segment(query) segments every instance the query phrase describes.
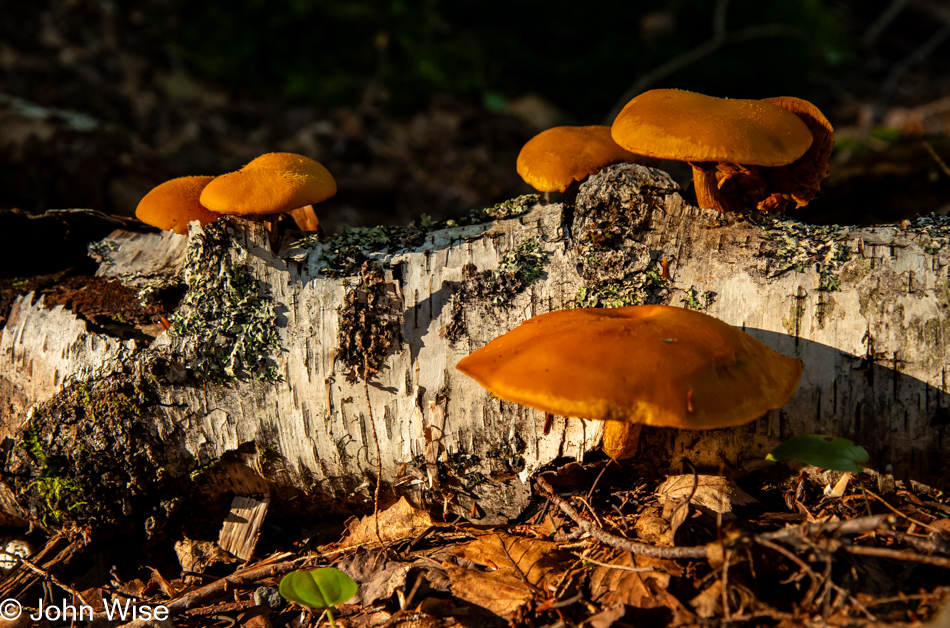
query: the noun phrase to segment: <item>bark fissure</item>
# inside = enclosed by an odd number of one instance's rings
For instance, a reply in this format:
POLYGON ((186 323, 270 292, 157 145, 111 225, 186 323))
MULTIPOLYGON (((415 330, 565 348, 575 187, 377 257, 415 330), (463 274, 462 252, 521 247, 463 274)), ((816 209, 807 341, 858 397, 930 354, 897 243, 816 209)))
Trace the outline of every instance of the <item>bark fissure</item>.
MULTIPOLYGON (((579 456, 597 445, 602 427, 576 419, 556 418, 545 435, 543 413, 497 400, 453 368, 458 359, 537 313, 577 305, 668 304, 699 309, 743 329, 776 350, 804 361, 802 385, 786 406, 747 426, 705 433, 645 430, 643 437, 659 469, 687 455, 698 466, 715 468, 757 458, 791 435, 820 431, 853 439, 875 453, 874 466, 893 465, 896 474, 936 484, 945 479, 943 441, 949 415, 945 366, 950 359, 950 251, 946 219, 929 218, 904 227, 811 227, 760 216, 753 222, 687 206, 666 174, 631 164, 609 168, 583 185, 574 209, 554 204, 479 214, 495 222, 459 225, 395 238, 374 250, 342 248, 336 243, 289 246, 275 256, 266 235, 257 225, 235 222, 233 230, 247 252, 246 270, 274 300, 281 350, 272 357, 278 382, 195 383, 176 359, 179 341, 163 334, 146 348, 93 333, 68 313, 22 299, 15 304, 0 341, 0 390, 10 390, 1 409, 9 435, 24 421, 28 408, 61 392, 64 379, 92 379, 152 361, 163 366, 156 399, 142 418, 177 456, 206 464, 248 443, 267 443, 281 454, 267 479, 273 492, 289 489, 309 492, 320 509, 371 508, 374 487, 362 474, 376 471, 375 454, 364 457, 369 426, 353 404, 365 407, 368 392, 379 439, 384 489, 427 448, 434 403, 444 394, 443 455, 434 461, 445 480, 437 490, 424 481, 398 483, 416 498, 467 516, 475 501, 492 523, 516 516, 531 497, 525 478, 560 456, 579 456), (359 280, 341 273, 356 272, 365 261, 376 265, 388 306, 352 318, 353 338, 379 324, 379 316, 393 316, 398 336, 384 352, 366 391, 360 374, 349 382, 338 336, 348 297, 359 280), (533 282, 508 280, 526 269, 516 258, 530 241, 543 262, 533 282), (465 491, 453 490, 451 480, 459 471, 444 461, 461 455, 471 462, 464 473, 486 478, 465 491)), ((128 238, 117 233, 111 273, 125 272, 135 249, 149 249, 149 237, 128 238)), ((175 265, 151 252, 152 263, 167 269, 175 265)))

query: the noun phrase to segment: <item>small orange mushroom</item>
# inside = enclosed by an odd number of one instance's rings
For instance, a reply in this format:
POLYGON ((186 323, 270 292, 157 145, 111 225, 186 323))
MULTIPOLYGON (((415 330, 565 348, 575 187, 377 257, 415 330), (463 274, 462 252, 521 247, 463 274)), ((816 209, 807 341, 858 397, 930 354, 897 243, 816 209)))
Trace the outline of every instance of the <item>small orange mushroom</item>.
POLYGON ((808 127, 797 115, 776 104, 757 100, 723 99, 675 89, 658 89, 643 93, 631 100, 618 115, 611 128, 612 137, 621 147, 634 153, 665 159, 684 161, 691 164, 697 201, 701 207, 730 211, 736 208, 720 193, 716 175, 721 164, 733 164, 737 166, 784 166, 802 157, 812 144, 813 139, 808 127))
POLYGON ((189 176, 169 180, 155 187, 139 202, 135 213, 137 218, 141 221, 164 230, 174 230, 178 235, 187 234, 190 222, 198 220, 202 227, 218 219, 219 215, 202 206, 199 200, 203 190, 214 178, 210 176, 189 176))
POLYGON ((615 163, 633 163, 643 159, 622 148, 612 139, 609 126, 590 126, 560 126, 543 131, 527 142, 520 152, 517 161, 517 173, 531 186, 543 193, 558 192, 563 193, 576 181, 580 181, 615 163))
POLYGON ((456 367, 500 398, 554 414, 608 421, 604 443, 608 454, 619 458, 631 456, 631 434, 639 424, 697 430, 736 426, 756 419, 770 409, 782 407, 796 389, 802 370, 801 363, 771 350, 752 336, 706 314, 681 308, 657 305, 602 309, 595 308, 562 310, 536 316, 462 359, 456 367))
POLYGON ((238 171, 222 175, 207 185, 201 195, 201 203, 212 211, 224 214, 247 216, 264 216, 287 212, 320 202, 334 195, 337 190, 335 180, 322 164, 305 156, 289 153, 268 153, 257 158, 238 171))

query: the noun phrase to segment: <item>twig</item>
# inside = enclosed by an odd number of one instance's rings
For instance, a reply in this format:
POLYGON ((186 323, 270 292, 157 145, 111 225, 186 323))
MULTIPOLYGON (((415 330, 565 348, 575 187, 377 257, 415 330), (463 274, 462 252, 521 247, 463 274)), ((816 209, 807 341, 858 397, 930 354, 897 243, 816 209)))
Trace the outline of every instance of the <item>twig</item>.
POLYGON ((264 565, 242 570, 194 590, 166 604, 170 618, 206 602, 235 588, 246 588, 261 579, 285 574, 295 569, 305 558, 301 557, 290 561, 264 565))
POLYGON ((950 19, 947 19, 941 28, 937 31, 918 48, 894 65, 882 84, 874 109, 872 119, 872 126, 877 126, 882 120, 888 104, 893 94, 904 75, 912 67, 922 62, 943 44, 950 36, 950 19))
POLYGON ((587 500, 589 501, 594 491, 602 476, 610 464, 614 462, 613 459, 609 459, 604 465, 598 474, 590 489, 587 494, 587 500))
POLYGON ((894 507, 879 495, 870 490, 863 487, 862 488, 865 493, 870 495, 885 505, 887 508, 900 517, 905 519, 910 522, 928 530, 932 532, 938 532, 933 526, 919 521, 903 513, 894 507))
POLYGON ((651 572, 658 570, 654 567, 632 567, 624 565, 620 565, 605 563, 576 553, 572 553, 585 562, 593 564, 602 567, 613 569, 635 572, 651 572))
POLYGON ((711 54, 726 44, 766 37, 805 37, 805 33, 799 29, 781 24, 768 24, 752 26, 730 33, 726 29, 726 14, 730 0, 718 0, 714 10, 712 37, 704 43, 673 58, 639 77, 621 96, 605 118, 605 124, 611 124, 625 104, 635 96, 665 78, 711 54))
POLYGON ((871 45, 880 35, 892 21, 896 18, 909 2, 909 0, 892 0, 888 6, 874 21, 866 30, 861 39, 861 45, 867 47, 871 45))
POLYGON ((947 177, 950 177, 950 169, 947 165, 940 157, 936 152, 928 141, 923 141, 922 144, 927 151, 947 177))
POLYGON ((811 579, 811 583, 803 599, 805 604, 809 604, 817 591, 819 580, 819 576, 810 566, 789 550, 775 543, 759 537, 754 537, 753 540, 758 544, 773 550, 781 554, 793 562, 811 579))
POLYGON ((611 534, 582 518, 571 505, 557 495, 555 491, 543 476, 539 476, 536 480, 538 486, 545 494, 553 502, 570 518, 577 524, 579 528, 601 542, 615 548, 645 556, 668 559, 707 558, 707 551, 705 547, 660 547, 639 543, 620 537, 611 534))
POLYGON ((0 549, 0 554, 14 559, 35 573, 41 576, 72 595, 81 602, 83 606, 90 606, 84 598, 77 590, 62 582, 49 572, 44 570, 27 559, 18 555, 0 549))
POLYGON ((847 545, 842 548, 852 554, 863 555, 907 561, 917 562, 950 569, 950 559, 942 557, 924 555, 902 550, 897 550, 885 548, 862 546, 849 546, 847 545))
POLYGON ((844 536, 862 534, 880 529, 893 520, 893 515, 876 515, 871 517, 864 517, 836 522, 826 522, 806 523, 796 526, 761 534, 755 538, 775 541, 795 540, 813 536, 834 534, 844 536))

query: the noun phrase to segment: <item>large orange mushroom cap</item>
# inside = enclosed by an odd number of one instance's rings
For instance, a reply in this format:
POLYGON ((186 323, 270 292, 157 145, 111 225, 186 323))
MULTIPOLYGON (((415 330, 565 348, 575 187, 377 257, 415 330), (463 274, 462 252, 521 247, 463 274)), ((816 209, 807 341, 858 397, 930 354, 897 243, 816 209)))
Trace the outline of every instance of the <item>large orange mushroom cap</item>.
POLYGON ((770 166, 787 164, 802 156, 812 143, 812 137, 807 127, 796 115, 777 105, 757 100, 725 99, 674 89, 658 89, 646 92, 632 99, 618 115, 611 129, 613 139, 622 147, 632 152, 659 158, 693 162, 713 161, 770 166))
POLYGON ((210 210, 223 214, 244 215, 266 215, 286 212, 325 200, 337 192, 335 180, 322 164, 305 156, 289 153, 269 153, 257 158, 238 171, 222 175, 207 185, 201 195, 201 203, 210 210))
POLYGON ((689 429, 708 429, 732 426, 752 421, 770 409, 782 407, 796 389, 802 371, 801 362, 776 353, 750 335, 708 315, 685 309, 659 305, 603 309, 562 310, 536 316, 459 361, 457 368, 472 377, 498 397, 559 415, 689 429))
POLYGON ((219 215, 202 206, 199 200, 203 190, 214 178, 210 176, 189 176, 169 180, 155 187, 139 202, 135 213, 137 218, 141 221, 164 230, 173 230, 180 235, 188 232, 190 222, 197 220, 204 226, 218 219, 219 215))
POLYGON ((715 165, 723 163, 772 167, 788 164, 801 157, 811 146, 813 139, 808 127, 797 115, 776 104, 757 100, 723 99, 675 89, 658 89, 643 93, 631 100, 618 115, 612 127, 612 137, 621 147, 632 152, 658 158, 685 161, 692 164, 698 204, 703 207, 725 211, 731 208, 718 192, 715 165))
POLYGON ((638 156, 622 148, 613 140, 609 126, 560 126, 543 131, 527 142, 519 153, 516 165, 518 174, 530 185, 540 192, 565 192, 574 181, 580 181, 612 164, 638 162, 638 156))

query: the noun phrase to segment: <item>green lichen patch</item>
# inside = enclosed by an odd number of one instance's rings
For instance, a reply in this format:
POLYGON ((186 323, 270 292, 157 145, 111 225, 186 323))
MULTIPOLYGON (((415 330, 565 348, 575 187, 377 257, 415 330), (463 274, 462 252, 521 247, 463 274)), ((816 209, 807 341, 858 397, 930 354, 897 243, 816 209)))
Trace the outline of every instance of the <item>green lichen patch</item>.
MULTIPOLYGON (((505 201, 488 208, 474 209, 462 218, 436 221, 426 214, 422 215, 417 223, 407 227, 378 226, 374 227, 354 227, 344 226, 340 233, 324 241, 319 258, 322 274, 327 277, 347 277, 358 275, 364 262, 372 260, 370 256, 376 257, 402 250, 417 248, 423 243, 427 234, 436 230, 478 224, 515 217, 528 211, 539 199, 537 194, 529 194, 505 201)), ((295 242, 291 249, 312 249, 321 241, 314 235, 295 242)))
POLYGON ((143 416, 154 402, 154 391, 146 381, 125 375, 117 375, 88 382, 72 382, 50 400, 37 407, 27 425, 19 435, 18 444, 9 451, 5 463, 20 505, 27 509, 36 522, 48 527, 69 524, 116 523, 127 519, 134 511, 138 500, 165 493, 163 486, 168 467, 164 444, 150 433, 143 416))
POLYGON ((669 295, 669 281, 664 278, 660 267, 648 267, 642 270, 635 269, 635 265, 623 253, 600 250, 589 244, 582 250, 582 277, 585 283, 578 291, 572 307, 583 308, 593 307, 612 308, 636 305, 664 303, 669 295))
POLYGON ((612 308, 643 304, 647 295, 646 291, 630 285, 607 284, 591 290, 582 286, 575 297, 573 306, 579 308, 612 308))
POLYGON ((536 194, 527 194, 501 202, 489 208, 473 209, 464 217, 456 221, 446 221, 445 226, 451 227, 456 226, 465 226, 512 218, 523 214, 539 202, 540 196, 536 194))
POLYGON ((701 311, 706 310, 713 302, 715 294, 711 291, 698 291, 691 286, 679 300, 684 303, 686 308, 701 311))
POLYGON ((463 280, 457 291, 451 297, 451 321, 442 332, 452 343, 457 341, 465 334, 465 310, 480 306, 505 307, 513 298, 542 277, 548 256, 537 239, 532 238, 521 242, 503 256, 497 269, 480 271, 472 264, 468 264, 462 268, 463 280))
POLYGON ((925 253, 936 254, 950 244, 950 216, 931 214, 931 215, 919 217, 908 226, 908 230, 915 233, 917 241, 925 253))
POLYGON ((424 241, 426 231, 420 227, 353 227, 345 226, 340 233, 325 242, 319 258, 322 264, 321 273, 327 277, 347 277, 359 274, 364 262, 368 261, 371 253, 376 255, 390 253, 398 250, 417 247, 424 241))
POLYGON ((771 216, 763 216, 758 223, 763 231, 762 238, 766 241, 759 254, 775 260, 776 269, 772 276, 778 276, 790 271, 803 272, 806 267, 816 265, 820 277, 818 291, 831 292, 840 291, 841 279, 839 273, 843 265, 851 259, 852 255, 851 247, 844 243, 850 236, 848 229, 835 225, 809 225, 792 220, 780 220, 771 216))
POLYGON ((172 335, 186 339, 181 358, 191 372, 202 379, 217 383, 227 383, 247 374, 261 380, 274 381, 279 377, 270 355, 280 348, 274 304, 247 268, 247 252, 229 237, 225 221, 216 221, 192 238, 185 259, 185 279, 188 289, 180 308, 170 319, 172 335))
POLYGON ((346 367, 348 380, 354 382, 359 377, 366 378, 376 373, 383 367, 385 360, 401 342, 402 311, 403 307, 391 283, 385 281, 383 270, 378 264, 364 262, 360 272, 360 283, 348 290, 339 314, 338 352, 337 357, 346 367))

